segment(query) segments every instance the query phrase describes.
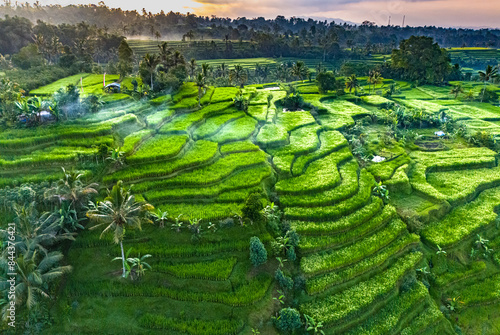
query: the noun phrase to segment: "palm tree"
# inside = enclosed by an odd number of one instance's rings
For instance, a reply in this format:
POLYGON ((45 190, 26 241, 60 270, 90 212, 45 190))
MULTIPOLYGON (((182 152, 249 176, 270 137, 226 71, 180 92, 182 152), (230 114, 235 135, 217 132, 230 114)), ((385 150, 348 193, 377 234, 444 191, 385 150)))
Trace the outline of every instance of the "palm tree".
POLYGON ((125 277, 126 273, 124 252, 123 247, 123 240, 127 228, 136 228, 141 229, 142 222, 147 220, 143 214, 148 211, 152 210, 152 205, 142 202, 137 202, 134 195, 131 194, 129 189, 124 188, 122 181, 118 181, 111 191, 108 191, 108 196, 101 202, 97 205, 91 204, 92 209, 87 212, 87 216, 92 220, 98 223, 89 229, 95 229, 104 225, 105 227, 101 234, 101 238, 106 233, 113 231, 113 239, 116 244, 120 244, 122 259, 123 271, 122 276, 125 277))
POLYGON ((461 84, 457 84, 459 85, 453 86, 454 87, 450 90, 450 94, 453 94, 455 99, 457 99, 458 95, 462 93, 464 93, 464 91, 461 84))
POLYGON ((60 204, 64 201, 66 201, 78 211, 82 209, 85 204, 89 201, 89 197, 93 194, 98 194, 97 188, 100 186, 96 183, 93 183, 86 185, 81 180, 83 174, 77 171, 66 171, 64 167, 62 167, 63 177, 57 182, 55 186, 45 191, 44 195, 46 199, 55 200, 60 204))
POLYGON ((356 96, 357 94, 357 90, 359 87, 360 86, 357 78, 355 74, 353 74, 347 78, 346 83, 346 87, 349 91, 351 93, 353 88, 355 91, 356 96))
POLYGON ((209 77, 209 74, 211 70, 211 66, 207 63, 203 63, 201 69, 203 71, 201 71, 204 77, 207 78, 209 77))
POLYGON ((157 47, 160 49, 160 53, 159 53, 162 64, 168 69, 169 64, 172 53, 170 49, 168 48, 168 44, 167 42, 163 42, 157 47))
POLYGON ((482 94, 481 102, 483 101, 485 92, 486 90, 486 83, 490 81, 490 80, 498 77, 498 66, 493 67, 490 65, 488 65, 485 71, 479 71, 479 75, 480 79, 484 82, 484 86, 482 94))
POLYGON ((368 80, 367 80, 369 84, 373 85, 375 87, 372 89, 375 89, 376 85, 382 83, 383 78, 382 77, 380 73, 380 72, 371 70, 369 73, 368 80))
MULTIPOLYGON (((46 254, 41 259, 36 251, 30 255, 21 254, 16 260, 17 266, 15 285, 16 299, 16 303, 22 306, 26 306, 31 311, 39 302, 40 297, 50 298, 48 284, 55 279, 71 271, 72 266, 60 266, 56 265, 63 259, 63 253, 56 251, 46 254)), ((7 258, 0 259, 2 270, 6 273, 13 272, 9 270, 7 258)), ((11 284, 2 280, 1 288, 6 290, 6 286, 11 284)))
POLYGON ((181 64, 185 64, 185 59, 183 55, 177 50, 173 53, 171 60, 173 66, 176 67, 176 66, 181 64))
POLYGON ((219 67, 219 73, 220 77, 226 77, 228 73, 228 68, 225 63, 221 63, 219 67))
MULTIPOLYGON (((35 208, 35 202, 28 205, 13 204, 15 214, 14 225, 16 233, 16 239, 13 243, 16 249, 27 257, 31 257, 35 253, 47 254, 50 247, 63 240, 74 240, 74 233, 62 232, 60 228, 60 216, 53 213, 46 212, 39 216, 38 215, 35 208)), ((9 234, 7 229, 1 229, 0 233, 5 240, 9 234)), ((4 256, 8 253, 6 247, 3 252, 4 256)))
POLYGON ((157 65, 159 64, 160 60, 159 56, 155 54, 151 54, 147 53, 143 58, 143 60, 148 71, 150 75, 151 90, 153 90, 153 78, 156 68, 157 65))
POLYGON ((189 61, 188 66, 188 68, 190 75, 191 80, 193 78, 196 72, 197 68, 197 64, 195 59, 193 58, 189 61))
POLYGON ((241 88, 243 88, 245 83, 248 79, 248 75, 244 68, 240 65, 235 65, 234 69, 230 71, 229 76, 230 81, 233 82, 239 83, 241 88))
POLYGON ((198 88, 198 106, 201 107, 201 102, 202 90, 206 89, 207 88, 206 81, 206 77, 202 74, 204 73, 198 73, 198 74, 195 79, 195 86, 199 87, 198 88))
POLYGON ((302 82, 304 77, 307 77, 309 70, 303 61, 297 61, 293 66, 291 72, 292 70, 292 75, 296 76, 297 77, 298 77, 302 82))

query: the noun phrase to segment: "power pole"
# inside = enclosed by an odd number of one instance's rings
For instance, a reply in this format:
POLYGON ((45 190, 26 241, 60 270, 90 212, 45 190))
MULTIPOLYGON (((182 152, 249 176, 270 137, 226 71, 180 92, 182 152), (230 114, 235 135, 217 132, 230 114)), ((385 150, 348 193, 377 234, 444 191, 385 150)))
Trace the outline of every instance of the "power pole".
POLYGON ((391 16, 389 16, 388 25, 389 26, 390 26, 391 20, 391 16))
POLYGON ((405 14, 403 17, 402 28, 404 28, 405 20, 405 14))

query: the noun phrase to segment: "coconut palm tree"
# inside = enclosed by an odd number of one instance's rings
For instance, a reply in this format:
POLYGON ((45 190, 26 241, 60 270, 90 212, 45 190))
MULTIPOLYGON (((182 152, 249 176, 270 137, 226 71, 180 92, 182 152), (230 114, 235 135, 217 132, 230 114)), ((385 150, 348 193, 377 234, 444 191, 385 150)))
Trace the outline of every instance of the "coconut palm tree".
POLYGON ((228 68, 226 64, 225 63, 221 63, 218 70, 219 72, 219 76, 222 77, 226 77, 228 74, 228 68))
POLYGON ((141 229, 141 224, 146 221, 149 221, 144 214, 154 209, 150 204, 135 201, 135 196, 130 193, 130 190, 123 187, 122 181, 118 181, 113 187, 111 191, 108 191, 108 196, 101 202, 96 205, 91 202, 91 209, 87 212, 87 216, 92 220, 98 223, 89 229, 96 229, 105 225, 105 227, 101 234, 101 238, 107 233, 113 232, 113 239, 116 244, 120 244, 122 259, 123 271, 122 275, 124 278, 126 274, 125 261, 125 257, 123 247, 123 240, 127 228, 136 228, 141 229))
POLYGON ((210 64, 206 63, 203 63, 201 69, 201 71, 204 77, 207 78, 208 78, 211 70, 211 68, 210 64))
POLYGON ((147 53, 143 58, 143 60, 148 71, 150 75, 150 79, 151 89, 152 91, 154 87, 153 84, 153 78, 156 68, 160 61, 160 57, 159 56, 155 54, 151 54, 147 53))
POLYGON ((451 91, 450 89, 450 94, 453 94, 456 100, 459 94, 464 93, 464 91, 461 84, 459 84, 457 85, 452 87, 451 91))
POLYGON ((357 90, 360 86, 357 78, 355 74, 353 74, 347 78, 346 83, 346 87, 349 91, 351 93, 354 88, 355 94, 357 94, 357 90))
POLYGON ((158 46, 158 47, 160 51, 159 55, 162 63, 164 67, 168 69, 172 53, 170 49, 168 47, 168 43, 166 42, 164 42, 159 45, 158 46))
POLYGON ((297 61, 293 66, 291 72, 292 70, 292 75, 296 76, 297 77, 298 77, 302 82, 304 78, 308 76, 309 70, 303 61, 297 61))
MULTIPOLYGON (((58 264, 63 258, 63 254, 57 251, 53 251, 42 256, 35 252, 30 255, 21 254, 16 260, 17 267, 16 272, 15 288, 16 296, 16 304, 26 307, 30 311, 38 305, 40 297, 45 298, 50 298, 48 284, 62 275, 71 271, 72 266, 58 266, 58 264)), ((10 273, 7 258, 2 258, 0 261, 1 267, 4 273, 10 273)), ((10 283, 2 280, 0 285, 2 290, 6 289, 10 283)))
POLYGON ((229 78, 231 82, 235 82, 239 84, 242 89, 243 87, 248 78, 248 75, 244 68, 240 65, 235 65, 234 69, 230 71, 229 76, 229 78))
POLYGON ((367 80, 370 85, 373 85, 373 90, 375 90, 376 85, 382 83, 383 81, 383 79, 380 73, 380 72, 371 70, 369 73, 368 80, 367 80))
POLYGON ((62 167, 63 177, 57 182, 55 186, 45 191, 45 198, 56 201, 60 204, 65 201, 66 201, 78 211, 82 209, 84 205, 88 203, 92 194, 98 194, 97 188, 100 186, 96 183, 93 183, 86 185, 82 182, 83 173, 76 171, 66 171, 64 167, 62 167))
MULTIPOLYGON (((23 205, 13 204, 15 214, 14 225, 16 233, 16 239, 13 243, 16 249, 27 257, 31 257, 33 253, 48 254, 48 249, 60 241, 65 240, 74 240, 74 233, 65 232, 61 231, 60 226, 59 216, 52 213, 46 212, 39 216, 35 208, 35 202, 28 205, 23 205)), ((8 234, 8 230, 0 229, 0 233, 5 241, 8 234)), ((3 253, 6 255, 8 249, 5 248, 3 253)))
POLYGON ((498 66, 491 67, 493 66, 489 65, 488 65, 485 71, 479 71, 479 75, 480 79, 484 82, 484 86, 481 99, 481 103, 483 101, 485 92, 486 90, 486 83, 493 79, 498 77, 498 66))
POLYGON ((193 78, 194 78, 197 68, 197 64, 195 59, 193 58, 189 61, 188 66, 188 68, 191 80, 193 78))
POLYGON ((206 77, 202 74, 204 73, 198 73, 195 79, 195 86, 199 87, 198 88, 198 106, 201 107, 201 103, 202 89, 203 91, 207 88, 206 81, 206 77))

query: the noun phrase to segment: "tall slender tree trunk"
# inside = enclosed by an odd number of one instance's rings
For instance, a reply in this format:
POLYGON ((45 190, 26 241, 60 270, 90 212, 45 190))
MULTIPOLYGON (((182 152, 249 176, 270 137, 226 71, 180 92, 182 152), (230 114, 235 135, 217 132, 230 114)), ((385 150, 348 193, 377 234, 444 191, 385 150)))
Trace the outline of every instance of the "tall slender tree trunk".
POLYGON ((150 76, 151 80, 151 90, 153 90, 153 72, 151 72, 151 78, 150 76))
POLYGON ((122 256, 122 265, 123 269, 122 276, 124 279, 126 275, 125 263, 125 259, 123 245, 122 241, 120 241, 121 252, 122 256))
POLYGON ((483 102, 485 92, 486 88, 486 81, 484 81, 484 85, 481 99, 481 102, 483 102))

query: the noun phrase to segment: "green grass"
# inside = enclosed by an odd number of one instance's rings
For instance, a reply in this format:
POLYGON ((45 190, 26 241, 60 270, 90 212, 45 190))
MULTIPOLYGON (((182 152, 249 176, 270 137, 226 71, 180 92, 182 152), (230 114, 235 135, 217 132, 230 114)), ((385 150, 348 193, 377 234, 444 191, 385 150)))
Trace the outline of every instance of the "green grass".
POLYGON ((367 103, 366 104, 378 107, 383 107, 392 102, 392 101, 381 96, 375 95, 371 95, 367 96, 364 96, 361 98, 363 102, 367 103))
POLYGON ((415 247, 420 241, 419 236, 414 234, 404 234, 379 252, 356 263, 351 266, 307 279, 306 286, 308 294, 312 295, 319 294, 337 285, 340 285, 356 279, 371 271, 375 271, 391 264, 391 260, 399 254, 412 247, 415 247))
MULTIPOLYGON (((306 155, 302 155, 298 157, 293 164, 292 171, 293 175, 298 175, 304 172, 306 168, 310 163, 327 155, 348 145, 347 141, 341 133, 334 131, 327 131, 319 133, 319 139, 321 146, 318 150, 306 155)), ((292 135, 289 140, 292 142, 292 135)))
MULTIPOLYGON (((292 207, 293 206, 302 206, 306 207, 313 206, 332 205, 353 195, 358 191, 358 163, 355 161, 350 161, 341 166, 339 170, 341 177, 341 184, 338 186, 332 189, 299 196, 290 194, 284 194, 280 196, 280 200, 284 205, 292 207)), ((366 177, 367 175, 367 170, 361 171, 361 176, 366 177)))
POLYGON ((229 192, 229 196, 235 196, 233 190, 238 190, 250 187, 259 186, 264 179, 271 176, 271 168, 267 165, 260 165, 255 167, 240 171, 233 174, 218 184, 211 186, 205 186, 199 185, 189 188, 174 188, 166 189, 163 187, 168 187, 172 182, 167 181, 145 182, 134 186, 133 191, 137 193, 147 191, 145 195, 148 200, 154 203, 162 201, 168 201, 183 200, 189 202, 198 199, 207 199, 216 197, 222 193, 229 192))
POLYGON ((406 226, 401 220, 392 220, 386 227, 372 235, 365 238, 349 246, 343 248, 303 257, 300 265, 303 272, 307 275, 313 275, 335 270, 337 268, 347 266, 360 260, 368 257, 389 244, 404 231, 406 231, 406 226))
POLYGON ((104 182, 109 182, 121 180, 127 182, 143 178, 164 176, 172 173, 178 170, 206 163, 216 155, 218 147, 216 143, 201 140, 196 142, 191 149, 186 152, 183 156, 173 161, 160 164, 151 164, 134 167, 129 167, 125 169, 109 175, 106 175, 103 179, 104 182))
POLYGON ((281 126, 288 132, 289 132, 302 126, 308 125, 315 124, 315 121, 311 114, 307 111, 299 111, 295 112, 290 112, 280 113, 278 116, 277 125, 281 126))
POLYGON ((147 120, 148 126, 152 128, 156 128, 157 127, 164 121, 173 115, 173 110, 167 109, 163 110, 161 110, 153 114, 149 115, 148 114, 147 120))
POLYGON ((238 141, 236 142, 232 142, 221 146, 220 149, 221 154, 237 153, 238 152, 256 151, 260 149, 259 148, 258 146, 249 141, 238 141))
MULTIPOLYGON (((252 104, 248 106, 248 110, 247 113, 254 118, 259 121, 261 121, 265 122, 267 118, 267 105, 263 105, 257 104, 259 105, 252 105, 252 104)), ((267 99, 266 102, 267 104, 267 99)))
POLYGON ((280 193, 309 193, 315 191, 321 191, 336 186, 340 181, 340 175, 338 171, 337 165, 343 161, 350 159, 352 156, 350 152, 346 152, 339 155, 330 154, 330 155, 317 160, 310 164, 305 173, 299 176, 287 179, 281 180, 276 184, 276 190, 280 193))
POLYGON ((320 131, 321 127, 317 125, 313 125, 309 126, 305 126, 290 132, 289 144, 285 145, 278 149, 271 149, 270 153, 275 156, 298 155, 305 154, 313 151, 317 149, 320 144, 318 136, 318 132, 320 131))
POLYGON ((276 125, 272 123, 268 124, 265 124, 260 130, 256 138, 256 143, 261 146, 266 147, 276 147, 286 145, 288 140, 288 134, 285 128, 281 126, 276 125))
POLYGON ((258 122, 250 117, 242 117, 226 124, 222 128, 218 133, 210 137, 209 136, 209 140, 220 143, 224 143, 234 141, 238 141, 246 139, 250 137, 254 133, 257 123, 258 122))
POLYGON ((289 207, 285 209, 285 216, 289 219, 305 221, 311 220, 312 221, 327 221, 337 219, 350 213, 361 207, 369 201, 373 184, 373 177, 369 174, 360 179, 359 189, 356 195, 344 201, 331 206, 323 206, 320 211, 318 208, 302 207, 289 207))
POLYGON ((482 192, 475 200, 467 204, 454 209, 441 221, 433 222, 424 228, 422 235, 426 240, 436 245, 445 246, 452 245, 469 236, 475 231, 491 224, 497 217, 496 209, 500 204, 500 188, 494 188, 482 192))
POLYGON ((172 330, 195 335, 216 335, 237 334, 244 324, 235 320, 215 320, 207 321, 194 319, 179 322, 179 320, 174 318, 167 318, 161 315, 146 314, 140 318, 139 323, 143 328, 172 330))
POLYGON ((235 111, 234 113, 226 114, 221 115, 212 117, 205 120, 206 121, 193 132, 193 138, 196 139, 206 138, 214 135, 227 123, 242 117, 246 114, 243 112, 239 112, 235 111))
POLYGON ((400 258, 389 268, 380 274, 338 293, 308 303, 304 303, 301 307, 301 311, 317 320, 327 324, 337 324, 347 317, 353 318, 361 313, 362 309, 368 306, 381 296, 389 294, 394 288, 404 274, 415 266, 422 256, 420 253, 411 253, 400 258))
MULTIPOLYGON (((85 78, 91 74, 85 73, 80 73, 75 75, 60 79, 48 85, 46 85, 30 91, 30 95, 51 95, 60 89, 65 88, 69 85, 76 85, 80 86, 80 78, 85 78)), ((102 83, 102 76, 101 81, 102 83)))
POLYGON ((127 162, 132 163, 130 164, 148 162, 156 160, 161 160, 171 158, 179 154, 189 140, 189 136, 185 135, 159 135, 152 137, 142 143, 134 154, 127 158, 127 162))
MULTIPOLYGON (((352 335, 381 335, 388 334, 396 330, 397 326, 401 319, 404 319, 406 313, 411 313, 411 310, 418 307, 424 301, 427 296, 427 291, 424 285, 419 282, 408 292, 403 292, 391 301, 374 317, 351 329, 347 334, 352 335)), ((442 315, 436 307, 435 309, 442 315)))
MULTIPOLYGON (((367 204, 347 215, 341 217, 334 221, 315 222, 309 221, 291 221, 291 226, 299 233, 305 235, 317 235, 334 234, 336 233, 341 234, 357 227, 363 224, 379 213, 382 208, 382 202, 375 198, 371 203, 367 204)), ((307 236, 304 242, 307 246, 308 237, 307 236)), ((327 237, 323 238, 328 241, 327 237)), ((315 247, 318 245, 313 245, 311 246, 315 247)), ((318 239, 324 239, 319 237, 318 237, 318 239)))
POLYGON ((163 265, 158 264, 155 271, 170 273, 179 278, 188 278, 212 280, 227 280, 229 277, 238 259, 232 256, 231 258, 226 258, 203 262, 177 264, 171 265, 163 265))

